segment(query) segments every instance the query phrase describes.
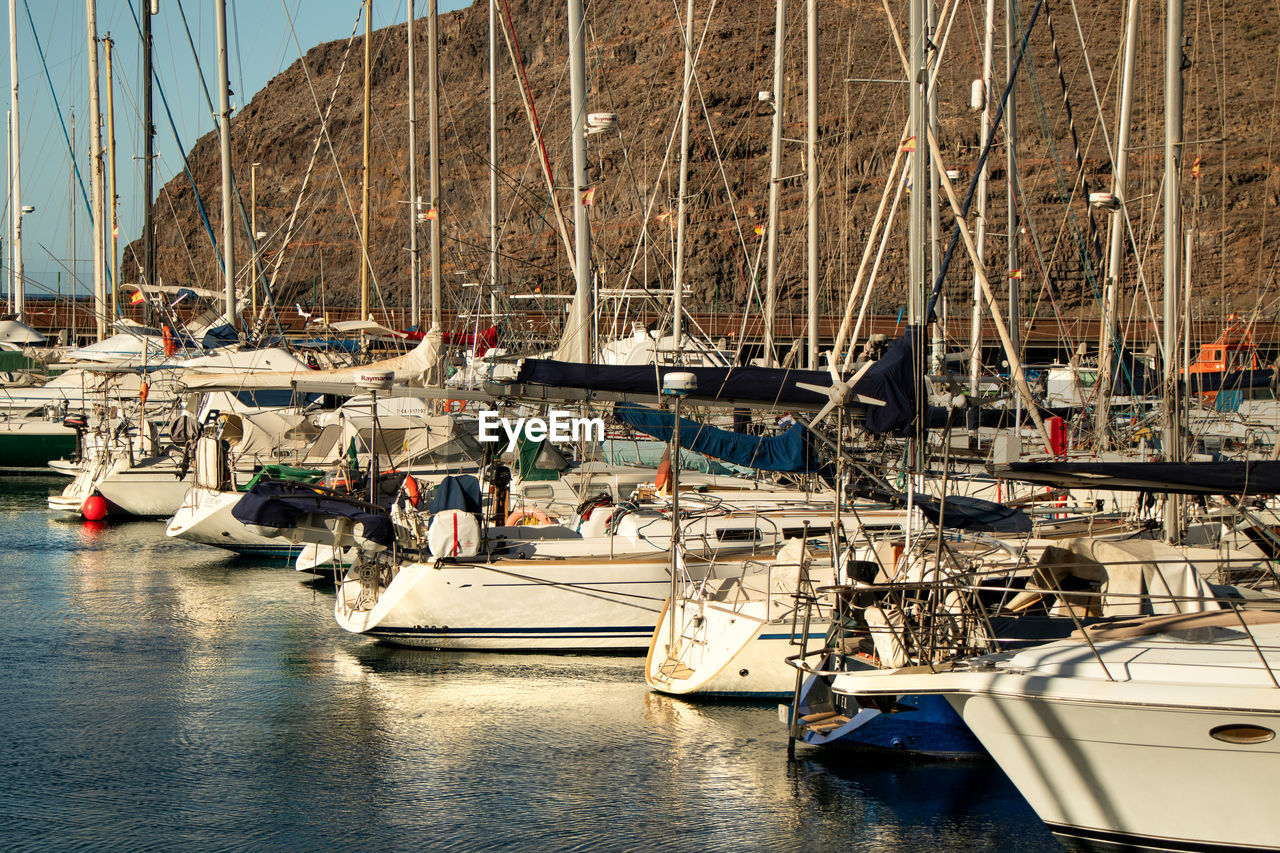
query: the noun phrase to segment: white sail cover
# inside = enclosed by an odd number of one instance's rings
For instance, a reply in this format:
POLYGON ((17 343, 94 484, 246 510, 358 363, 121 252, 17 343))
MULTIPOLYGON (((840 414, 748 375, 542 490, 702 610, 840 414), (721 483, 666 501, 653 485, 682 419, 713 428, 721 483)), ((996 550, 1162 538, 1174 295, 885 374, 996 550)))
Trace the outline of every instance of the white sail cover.
POLYGON ((431 329, 414 349, 402 355, 365 365, 327 370, 313 370, 300 366, 292 370, 256 372, 252 373, 233 372, 188 374, 183 381, 188 390, 224 389, 247 390, 289 388, 294 380, 337 382, 355 382, 358 375, 372 371, 391 371, 395 383, 413 386, 423 386, 432 378, 428 374, 436 367, 442 347, 442 335, 440 329, 431 329))

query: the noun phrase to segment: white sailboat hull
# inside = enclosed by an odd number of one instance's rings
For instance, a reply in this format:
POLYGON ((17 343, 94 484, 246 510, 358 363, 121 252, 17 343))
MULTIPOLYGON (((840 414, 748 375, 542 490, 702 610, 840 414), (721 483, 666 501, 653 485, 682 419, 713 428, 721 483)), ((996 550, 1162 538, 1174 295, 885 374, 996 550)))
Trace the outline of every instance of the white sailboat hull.
MULTIPOLYGON (((708 604, 700 608, 696 600, 677 600, 676 626, 680 637, 674 653, 670 646, 670 625, 665 607, 654 633, 646 662, 646 683, 655 691, 675 695, 698 695, 711 697, 784 698, 793 696, 797 671, 786 663, 786 658, 799 652, 800 625, 793 636, 791 623, 770 622, 749 613, 708 604)), ((811 633, 820 639, 826 635, 827 623, 810 625, 811 633)))
POLYGON ((179 510, 191 484, 189 476, 182 478, 176 468, 168 466, 127 468, 113 473, 97 483, 97 491, 125 514, 143 517, 170 517, 179 510))
POLYGON ((659 613, 670 588, 669 559, 665 556, 636 561, 513 560, 487 564, 446 563, 430 564, 417 562, 405 564, 370 609, 355 609, 361 588, 359 580, 345 580, 339 587, 334 617, 343 629, 403 645, 444 649, 503 651, 547 651, 642 652, 647 648, 659 613))
POLYGON ((198 543, 222 548, 246 555, 259 556, 275 556, 295 558, 302 548, 282 538, 264 536, 251 530, 234 517, 231 511, 243 493, 194 487, 189 489, 166 528, 166 535, 198 543))

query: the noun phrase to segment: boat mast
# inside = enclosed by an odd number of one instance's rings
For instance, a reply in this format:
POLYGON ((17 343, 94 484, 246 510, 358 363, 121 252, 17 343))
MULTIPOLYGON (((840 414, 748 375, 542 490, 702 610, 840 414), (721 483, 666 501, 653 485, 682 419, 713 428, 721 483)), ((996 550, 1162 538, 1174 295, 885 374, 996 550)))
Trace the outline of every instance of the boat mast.
MULTIPOLYGON (((982 110, 980 129, 980 148, 985 149, 991 136, 992 115, 989 106, 993 77, 993 54, 995 11, 995 0, 985 0, 983 64, 980 104, 970 104, 982 110)), ((975 268, 970 342, 970 361, 969 394, 973 401, 978 400, 981 365, 983 294, 980 275, 975 268)), ((977 186, 975 236, 976 252, 981 265, 985 266, 985 241, 988 224, 987 211, 989 176, 989 160, 983 159, 977 186)), ((978 430, 976 423, 971 426, 970 446, 976 448, 978 430)))
MULTIPOLYGON (((1182 205, 1179 185, 1183 138, 1183 71, 1186 63, 1183 51, 1184 23, 1182 0, 1169 0, 1167 9, 1164 174, 1164 314, 1163 343, 1165 395, 1165 422, 1163 445, 1165 462, 1179 462, 1183 460, 1182 433, 1182 397, 1177 366, 1177 337, 1178 299, 1181 282, 1181 263, 1182 205)), ((1179 502, 1173 495, 1166 495, 1164 514, 1166 539, 1171 542, 1179 540, 1181 527, 1179 502)))
POLYGON ((410 305, 409 328, 418 328, 420 322, 419 259, 417 236, 417 227, 419 208, 417 181, 416 146, 416 73, 414 27, 414 0, 406 0, 407 14, 407 49, 408 125, 408 151, 410 267, 410 305))
POLYGON ((914 136, 914 149, 910 154, 910 175, 908 271, 908 310, 909 324, 915 337, 913 360, 913 373, 915 377, 916 415, 911 446, 911 472, 923 473, 923 413, 926 407, 924 396, 924 335, 927 322, 928 281, 925 260, 925 240, 928 221, 927 199, 929 195, 928 113, 928 74, 925 47, 926 6, 929 0, 911 0, 909 16, 909 61, 913 78, 910 83, 910 109, 911 131, 914 136))
MULTIPOLYGON (((155 131, 152 112, 152 48, 151 17, 158 12, 158 0, 151 0, 142 4, 142 54, 143 90, 142 104, 143 112, 143 222, 142 249, 142 278, 144 284, 150 286, 155 282, 155 239, 152 215, 154 140, 155 131)), ((150 314, 150 303, 146 302, 146 311, 150 314)))
POLYGON ((683 302, 686 222, 686 204, 690 123, 690 105, 693 70, 693 20, 694 0, 687 0, 684 45, 684 73, 681 106, 681 143, 679 167, 679 186, 677 204, 676 251, 673 285, 673 315, 672 332, 676 363, 682 363, 683 302))
MULTIPOLYGON (((429 224, 431 276, 431 330, 438 331, 442 329, 441 245, 439 151, 438 68, 438 0, 428 0, 428 79, 429 209, 429 224)), ((435 373, 437 383, 443 385, 442 356, 438 354, 435 373)))
MULTIPOLYGON (((940 220, 940 176, 937 165, 930 157, 926 163, 929 194, 929 225, 927 234, 929 262, 926 282, 932 282, 937 278, 941 261, 939 253, 938 238, 941 229, 940 220)), ((941 373, 945 349, 944 333, 947 314, 947 302, 945 290, 941 290, 937 303, 937 319, 931 324, 932 332, 929 365, 930 372, 941 373)), ((937 26, 936 20, 937 12, 935 0, 927 0, 926 6, 925 37, 928 45, 933 45, 937 26)), ((929 132, 935 139, 939 138, 937 98, 927 98, 927 117, 929 132)), ((928 150, 922 137, 921 147, 928 150)), ((926 303, 930 292, 926 290, 926 303)))
POLYGON ((16 318, 20 323, 25 320, 24 267, 22 245, 22 220, 24 213, 21 198, 19 91, 16 21, 16 0, 9 0, 10 65, 11 89, 11 126, 10 145, 12 152, 10 179, 10 204, 12 228, 12 249, 13 255, 11 295, 16 318))
POLYGON ((776 0, 775 40, 772 131, 770 153, 769 216, 767 250, 766 287, 763 333, 764 365, 771 368, 775 363, 774 330, 776 307, 777 246, 779 197, 781 181, 781 152, 784 97, 783 63, 785 46, 786 0, 776 0))
POLYGON ((77 217, 75 148, 76 132, 74 108, 70 108, 70 129, 71 167, 69 171, 69 256, 68 260, 70 283, 69 291, 70 301, 70 328, 69 343, 75 345, 76 338, 78 297, 76 293, 78 282, 77 267, 77 217))
MULTIPOLYGON (((1009 303, 1008 329, 1012 351, 1021 353, 1020 315, 1021 271, 1018 261, 1018 231, 1019 225, 1017 187, 1017 159, 1016 150, 1017 130, 1016 87, 1010 86, 1008 95, 1005 115, 1006 137, 1007 244, 1008 296, 1009 303)), ((1006 0, 1006 30, 1005 55, 1007 74, 1014 67, 1016 46, 1018 37, 1016 0, 1006 0)), ((1014 433, 1020 436, 1022 412, 1022 400, 1020 395, 1015 395, 1014 433)), ((1014 366, 1010 363, 1011 375, 1014 366)))
POLYGON ((1132 101, 1132 90, 1136 62, 1137 28, 1139 17, 1139 0, 1130 0, 1127 4, 1123 74, 1118 125, 1118 138, 1113 177, 1112 202, 1109 225, 1109 252, 1099 344, 1099 368, 1095 410, 1095 434, 1103 447, 1109 445, 1110 398, 1115 379, 1112 368, 1113 345, 1119 335, 1118 312, 1119 279, 1122 267, 1122 254, 1132 101))
POLYGON ((490 162, 489 202, 490 224, 490 283, 491 303, 494 307, 491 323, 497 324, 496 307, 496 294, 499 276, 498 238, 497 135, 497 111, 496 88, 497 66, 497 0, 489 0, 489 140, 490 162))
POLYGON ((819 269, 818 246, 819 213, 818 178, 818 63, 819 57, 817 0, 807 0, 806 34, 807 46, 807 135, 806 146, 807 172, 806 176, 808 217, 807 236, 808 240, 807 301, 808 329, 808 369, 818 370, 818 289, 819 269))
POLYGON ((232 219, 232 185, 233 181, 231 153, 230 122, 231 118, 226 16, 226 0, 218 0, 215 4, 218 47, 218 70, 222 187, 222 217, 224 250, 223 267, 225 295, 225 319, 235 329, 239 329, 235 289, 235 252, 234 229, 232 219))
POLYGON ((574 176, 574 198, 576 285, 574 305, 578 313, 573 319, 576 338, 575 359, 584 363, 590 361, 590 328, 593 311, 589 224, 584 196, 587 189, 585 129, 586 83, 585 60, 585 31, 582 0, 568 0, 568 18, 570 49, 570 75, 572 111, 572 153, 574 176))
POLYGON ((372 0, 365 0, 364 79, 362 141, 362 183, 361 222, 361 276, 360 280, 361 308, 360 320, 369 319, 369 274, 370 256, 368 240, 369 236, 369 162, 371 111, 371 36, 372 0))
POLYGON ((108 32, 103 41, 107 88, 107 137, 108 213, 110 260, 111 307, 113 317, 121 317, 119 302, 120 287, 119 283, 118 244, 118 202, 115 142, 113 57, 114 42, 108 32))
POLYGON ((89 55, 88 64, 91 154, 92 162, 92 199, 94 307, 97 340, 102 341, 107 335, 103 230, 104 217, 103 206, 103 156, 101 140, 101 114, 98 83, 98 41, 96 23, 96 0, 86 0, 86 20, 89 55))

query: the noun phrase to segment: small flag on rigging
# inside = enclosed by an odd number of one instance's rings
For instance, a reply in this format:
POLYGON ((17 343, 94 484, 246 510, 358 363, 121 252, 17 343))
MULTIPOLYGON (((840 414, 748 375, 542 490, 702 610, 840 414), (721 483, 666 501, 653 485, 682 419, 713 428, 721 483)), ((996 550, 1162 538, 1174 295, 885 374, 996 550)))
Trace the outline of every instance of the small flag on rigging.
POLYGON ((583 206, 591 206, 593 203, 596 187, 590 187, 582 191, 581 197, 583 206))
POLYGON ((763 236, 764 232, 764 225, 758 225, 754 227, 754 234, 759 237, 763 236))
POLYGON ((1023 277, 1023 270, 1020 268, 1009 271, 1008 277, 1013 280, 1021 280, 1023 277))
POLYGON ((1201 177, 1201 158, 1198 154, 1191 169, 1193 178, 1197 180, 1201 177))
POLYGON ((913 135, 907 138, 900 144, 900 152, 914 152, 916 149, 916 136, 913 135))
POLYGON ((138 288, 132 295, 130 299, 131 304, 137 304, 145 301, 145 296, 142 291, 138 288))

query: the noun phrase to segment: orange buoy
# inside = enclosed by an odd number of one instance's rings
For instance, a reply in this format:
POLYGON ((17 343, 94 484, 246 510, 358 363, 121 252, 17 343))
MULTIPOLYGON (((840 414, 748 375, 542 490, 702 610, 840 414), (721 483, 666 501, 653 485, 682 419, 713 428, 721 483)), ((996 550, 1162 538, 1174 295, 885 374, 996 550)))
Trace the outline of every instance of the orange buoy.
POLYGON ((414 507, 418 506, 420 498, 419 488, 415 478, 410 475, 407 475, 403 484, 403 489, 410 502, 414 507))
POLYGON ((81 510, 81 514, 87 521, 96 522, 105 518, 108 513, 108 505, 106 499, 99 495, 95 494, 87 498, 83 504, 81 510))

